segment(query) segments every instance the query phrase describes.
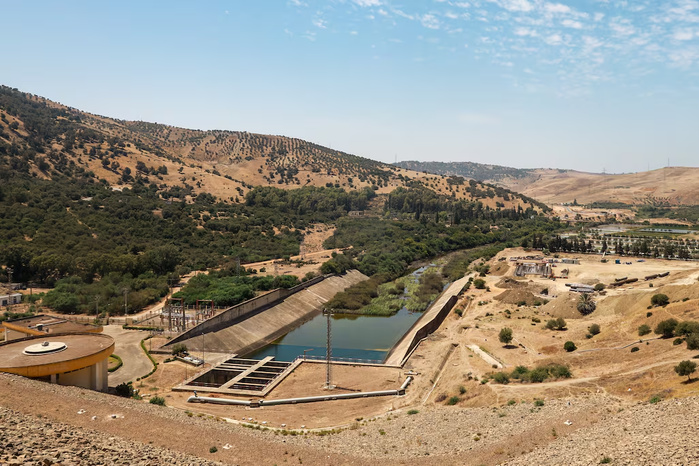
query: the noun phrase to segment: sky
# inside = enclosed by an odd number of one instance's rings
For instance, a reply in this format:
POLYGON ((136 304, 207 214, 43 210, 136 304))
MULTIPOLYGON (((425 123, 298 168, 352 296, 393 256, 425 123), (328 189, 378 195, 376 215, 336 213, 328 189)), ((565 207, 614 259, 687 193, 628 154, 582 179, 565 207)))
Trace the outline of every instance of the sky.
POLYGON ((561 168, 610 173, 641 171, 668 166, 699 166, 699 0, 420 0, 278 0, 181 2, 5 1, 0 6, 4 44, 0 66, 0 83, 90 112, 122 119, 151 121, 190 128, 235 130, 295 137, 384 162, 399 160, 468 161, 526 168, 561 168))

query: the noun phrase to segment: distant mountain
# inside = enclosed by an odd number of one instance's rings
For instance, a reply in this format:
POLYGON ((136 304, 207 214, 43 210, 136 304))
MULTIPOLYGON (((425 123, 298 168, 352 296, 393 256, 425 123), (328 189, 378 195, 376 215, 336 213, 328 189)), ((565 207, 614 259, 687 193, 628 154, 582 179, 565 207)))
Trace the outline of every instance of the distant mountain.
POLYGON ((520 169, 509 167, 471 162, 433 162, 403 161, 395 164, 395 165, 405 169, 449 176, 458 176, 479 181, 495 183, 501 182, 503 179, 512 178, 518 179, 525 178, 531 175, 534 170, 528 169, 520 169))
POLYGON ((406 161, 395 165, 406 169, 449 176, 458 176, 494 184, 525 195, 547 204, 562 203, 594 203, 665 206, 686 205, 699 205, 699 168, 691 167, 669 167, 651 171, 626 174, 608 174, 590 173, 560 169, 522 169, 469 162, 428 162, 406 161))

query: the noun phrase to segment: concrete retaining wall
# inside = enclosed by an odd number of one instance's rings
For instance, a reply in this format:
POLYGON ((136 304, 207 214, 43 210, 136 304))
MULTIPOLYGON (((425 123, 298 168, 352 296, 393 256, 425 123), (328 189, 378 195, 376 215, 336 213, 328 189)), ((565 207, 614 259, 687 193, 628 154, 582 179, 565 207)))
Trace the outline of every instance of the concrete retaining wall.
POLYGON ((276 296, 286 296, 282 299, 255 300, 257 307, 248 309, 251 301, 245 302, 247 311, 243 314, 232 308, 228 318, 219 319, 215 317, 184 333, 169 342, 167 346, 183 341, 190 350, 235 354, 243 356, 260 348, 282 336, 321 312, 322 306, 338 292, 368 278, 357 271, 349 271, 345 275, 324 277, 306 286, 301 286, 286 290, 276 296))
POLYGON ((182 333, 171 340, 164 346, 169 347, 175 344, 189 339, 195 336, 217 331, 243 320, 242 318, 256 312, 260 312, 273 306, 291 295, 318 283, 333 275, 328 275, 314 278, 289 289, 276 289, 262 296, 256 297, 229 308, 217 315, 182 333))

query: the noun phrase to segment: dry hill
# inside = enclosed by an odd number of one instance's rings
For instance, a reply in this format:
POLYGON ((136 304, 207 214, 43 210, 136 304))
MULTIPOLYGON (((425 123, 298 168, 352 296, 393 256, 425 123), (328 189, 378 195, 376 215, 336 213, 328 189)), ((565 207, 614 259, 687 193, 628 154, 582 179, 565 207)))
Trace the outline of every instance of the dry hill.
POLYGON ((294 138, 233 131, 201 131, 139 121, 124 121, 91 114, 53 102, 45 98, 0 86, 0 149, 20 157, 29 164, 37 177, 46 178, 51 176, 51 169, 67 167, 90 171, 117 189, 128 186, 136 180, 155 184, 161 189, 175 188, 175 196, 205 192, 228 201, 240 202, 253 186, 269 186, 290 189, 306 186, 332 186, 349 190, 370 187, 380 194, 389 193, 398 187, 421 185, 438 193, 458 199, 479 200, 491 208, 525 207, 529 200, 498 187, 464 183, 463 179, 410 171, 294 138))

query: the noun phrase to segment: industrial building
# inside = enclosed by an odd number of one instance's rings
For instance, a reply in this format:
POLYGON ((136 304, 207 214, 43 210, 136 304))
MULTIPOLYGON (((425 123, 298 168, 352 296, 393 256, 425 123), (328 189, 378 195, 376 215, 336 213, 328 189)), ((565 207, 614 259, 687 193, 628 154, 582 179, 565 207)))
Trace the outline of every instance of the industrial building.
POLYGON ((20 304, 22 300, 22 294, 18 293, 9 293, 7 294, 0 294, 0 307, 8 306, 16 304, 20 304))
POLYGON ((78 323, 58 317, 41 314, 29 317, 6 321, 1 324, 4 329, 4 340, 9 341, 34 336, 48 335, 70 333, 101 333, 104 327, 95 325, 78 323))
POLYGON ((57 334, 49 336, 34 336, 0 343, 0 372, 6 372, 61 385, 71 385, 99 391, 108 391, 108 357, 113 353, 115 344, 113 338, 107 335, 90 333, 80 333, 78 334, 57 334))

